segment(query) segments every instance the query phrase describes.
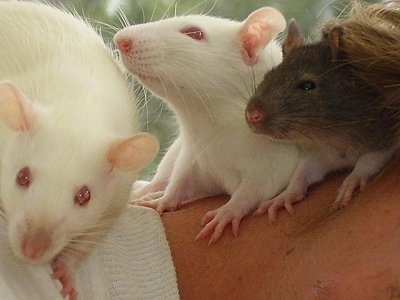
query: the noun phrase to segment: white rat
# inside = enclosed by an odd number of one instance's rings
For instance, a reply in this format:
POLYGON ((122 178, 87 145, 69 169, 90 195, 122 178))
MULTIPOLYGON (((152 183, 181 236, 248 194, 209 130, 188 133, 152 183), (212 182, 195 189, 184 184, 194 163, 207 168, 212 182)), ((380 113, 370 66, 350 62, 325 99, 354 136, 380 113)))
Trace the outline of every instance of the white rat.
POLYGON ((1 206, 8 224, 9 241, 14 253, 23 260, 32 263, 52 263, 54 273, 52 277, 62 282, 62 295, 76 298, 71 277, 72 270, 79 261, 106 233, 122 211, 129 199, 130 187, 136 172, 150 161, 158 150, 158 143, 151 135, 139 132, 138 117, 132 91, 129 87, 125 75, 98 34, 87 24, 68 13, 39 3, 14 1, 10 2, 0 1, 0 142, 1 175, 0 188, 1 206))
POLYGON ((175 210, 181 203, 219 194, 228 194, 232 197, 225 205, 206 214, 202 221, 203 228, 196 239, 210 236, 210 243, 215 242, 219 239, 225 227, 231 223, 234 235, 238 233, 240 221, 263 200, 272 198, 286 187, 298 160, 298 151, 295 146, 276 142, 251 132, 245 121, 246 97, 254 92, 255 86, 262 80, 264 73, 281 62, 281 50, 273 38, 285 28, 286 22, 281 13, 271 7, 264 7, 252 13, 242 22, 202 15, 181 16, 150 23, 126 27, 116 34, 114 40, 120 50, 124 64, 145 86, 168 103, 176 114, 180 127, 180 133, 162 161, 153 180, 146 186, 135 193, 135 197, 143 197, 136 204, 155 208, 159 212, 175 210), (165 190, 160 198, 158 192, 165 190))

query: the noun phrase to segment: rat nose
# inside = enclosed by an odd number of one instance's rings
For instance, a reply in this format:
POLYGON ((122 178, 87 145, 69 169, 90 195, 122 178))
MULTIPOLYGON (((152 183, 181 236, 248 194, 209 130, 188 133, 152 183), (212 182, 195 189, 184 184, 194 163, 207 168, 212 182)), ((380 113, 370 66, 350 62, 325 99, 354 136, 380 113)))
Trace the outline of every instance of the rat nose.
POLYGON ((246 111, 246 116, 247 122, 254 124, 261 123, 265 118, 265 114, 261 107, 253 107, 252 108, 248 108, 246 111))
POLYGON ((114 40, 118 48, 122 53, 126 53, 130 52, 133 47, 133 42, 132 38, 122 37, 116 36, 114 40))
POLYGON ((34 260, 39 258, 43 256, 44 254, 49 248, 51 244, 51 237, 49 233, 43 230, 38 231, 33 233, 27 233, 24 237, 22 241, 21 250, 24 256, 30 259, 34 260))

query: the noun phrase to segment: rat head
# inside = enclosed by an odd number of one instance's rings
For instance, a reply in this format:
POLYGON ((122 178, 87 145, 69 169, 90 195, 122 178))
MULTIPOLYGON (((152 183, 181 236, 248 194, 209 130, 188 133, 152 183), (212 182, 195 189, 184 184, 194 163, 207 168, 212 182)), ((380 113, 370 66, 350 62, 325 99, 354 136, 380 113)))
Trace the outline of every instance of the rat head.
MULTIPOLYGON (((207 102, 208 95, 219 95, 228 99, 241 94, 245 99, 256 83, 261 80, 265 71, 281 61, 281 51, 272 39, 279 33, 284 30, 286 23, 281 13, 271 7, 264 7, 250 14, 244 22, 238 22, 226 19, 202 15, 181 16, 150 23, 126 27, 116 34, 114 40, 120 51, 125 66, 148 88, 159 96, 169 100, 185 98, 196 99, 200 98, 207 102)), ((197 104, 190 102, 191 107, 197 104)))
POLYGON ((99 138, 97 133, 90 135, 89 131, 71 122, 65 127, 66 122, 60 122, 61 114, 57 114, 49 109, 44 109, 32 102, 10 82, 0 82, 0 113, 2 141, 4 145, 1 155, 1 173, 0 195, 5 217, 8 223, 10 244, 15 254, 22 259, 34 263, 48 262, 62 251, 74 255, 81 253, 90 242, 89 235, 97 235, 101 236, 125 205, 128 199, 121 196, 128 196, 129 190, 120 192, 119 187, 129 188, 128 175, 144 166, 153 158, 158 149, 158 144, 152 136, 145 134, 140 134, 127 138, 116 137, 106 133, 99 138))
POLYGON ((332 134, 345 133, 351 130, 357 120, 360 120, 368 107, 368 103, 376 97, 375 93, 357 82, 341 48, 342 28, 335 26, 327 26, 319 43, 304 45, 304 38, 295 22, 291 21, 286 39, 283 44, 283 62, 271 71, 267 73, 248 104, 246 111, 247 122, 254 132, 266 134, 276 139, 291 140, 303 140, 307 141, 332 134))

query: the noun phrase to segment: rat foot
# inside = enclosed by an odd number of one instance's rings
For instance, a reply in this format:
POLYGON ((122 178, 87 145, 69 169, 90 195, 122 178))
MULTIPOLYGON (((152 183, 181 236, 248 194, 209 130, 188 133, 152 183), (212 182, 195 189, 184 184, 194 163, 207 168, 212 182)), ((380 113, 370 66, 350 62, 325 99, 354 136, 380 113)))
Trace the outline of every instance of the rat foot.
POLYGON ((77 298, 77 292, 74 288, 73 286, 73 282, 70 270, 66 263, 60 258, 56 258, 53 262, 52 264, 52 268, 53 272, 51 276, 54 280, 59 280, 62 286, 61 293, 63 297, 69 296, 69 300, 76 300, 77 298))
POLYGON ((304 198, 304 194, 300 192, 289 192, 285 191, 280 194, 272 199, 261 202, 258 208, 254 213, 255 216, 266 214, 264 213, 268 212, 269 219, 271 223, 276 221, 277 217, 277 211, 281 208, 285 208, 292 216, 295 212, 292 204, 299 202, 304 198))
POLYGON ((368 181, 368 178, 354 175, 350 174, 343 182, 338 191, 338 195, 334 203, 334 207, 342 207, 347 205, 352 198, 353 194, 357 190, 363 191, 368 181))
POLYGON ((242 215, 238 215, 229 208, 223 206, 217 209, 206 213, 201 222, 201 225, 204 227, 196 237, 195 240, 199 240, 211 235, 209 242, 209 244, 215 243, 219 240, 222 235, 224 228, 230 223, 232 227, 232 233, 236 236, 238 235, 239 231, 240 222, 243 216, 242 215))
POLYGON ((131 202, 130 200, 129 203, 131 205, 135 205, 142 202, 146 202, 150 201, 155 200, 162 197, 164 195, 165 191, 159 191, 157 192, 153 192, 145 195, 139 198, 132 198, 131 202))
MULTIPOLYGON (((162 193, 165 189, 168 183, 167 181, 153 182, 147 183, 149 182, 142 181, 138 181, 134 183, 132 192, 131 193, 131 199, 134 199, 133 200, 142 198, 152 194, 162 193)), ((159 196, 155 198, 159 198, 161 196, 159 196)))
MULTIPOLYGON (((179 200, 172 200, 170 197, 170 200, 167 200, 162 196, 156 199, 151 198, 151 194, 150 196, 145 196, 138 200, 133 203, 135 205, 147 207, 152 208, 158 212, 160 214, 161 214, 166 211, 174 211, 178 209, 180 202, 179 200)), ((177 198, 172 198, 175 199, 179 199, 177 198)))

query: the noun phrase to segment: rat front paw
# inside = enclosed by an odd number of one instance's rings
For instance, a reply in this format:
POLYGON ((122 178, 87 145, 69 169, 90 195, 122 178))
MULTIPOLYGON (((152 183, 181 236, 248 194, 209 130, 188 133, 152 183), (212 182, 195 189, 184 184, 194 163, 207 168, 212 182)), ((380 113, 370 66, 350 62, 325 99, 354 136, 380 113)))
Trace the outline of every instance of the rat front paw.
POLYGON ((53 279, 60 281, 60 282, 62 286, 61 293, 63 297, 69 296, 68 297, 69 300, 76 300, 77 298, 77 292, 73 286, 73 281, 70 268, 67 265, 63 260, 62 258, 57 258, 53 261, 52 266, 52 268, 53 272, 51 276, 53 279))
POLYGON ((201 224, 204 227, 196 237, 195 240, 199 240, 207 237, 211 235, 209 242, 209 244, 215 243, 219 240, 222 235, 224 229, 227 225, 231 224, 233 234, 236 236, 238 235, 239 231, 240 222, 243 216, 239 215, 224 206, 209 212, 203 217, 201 224))
POLYGON ((300 192, 299 193, 293 192, 286 192, 286 191, 272 199, 261 202, 258 208, 253 215, 262 215, 268 212, 269 219, 271 223, 276 221, 277 217, 277 213, 279 209, 284 208, 292 215, 293 215, 295 211, 292 204, 299 202, 304 198, 304 194, 300 192))
POLYGON ((132 200, 130 201, 129 202, 130 205, 142 205, 137 203, 139 203, 153 201, 164 196, 164 191, 160 191, 158 192, 153 192, 145 195, 139 198, 132 197, 132 200))
POLYGON ((131 195, 132 202, 136 201, 142 199, 140 198, 151 197, 153 200, 162 196, 167 185, 167 182, 161 181, 163 182, 150 182, 150 183, 143 181, 138 181, 134 183, 131 195))
POLYGON ((357 176, 350 174, 343 182, 338 191, 338 195, 334 203, 334 207, 343 207, 347 205, 350 201, 351 200, 354 193, 358 190, 363 191, 368 181, 368 178, 357 176))
POLYGON ((143 197, 140 199, 136 200, 133 204, 135 205, 147 207, 151 208, 155 210, 159 213, 161 214, 166 211, 174 211, 178 209, 180 202, 176 200, 169 200, 165 199, 162 196, 156 199, 153 199, 152 196, 157 196, 153 194, 152 195, 143 197))

